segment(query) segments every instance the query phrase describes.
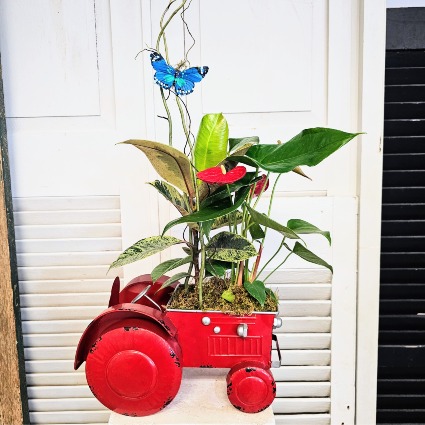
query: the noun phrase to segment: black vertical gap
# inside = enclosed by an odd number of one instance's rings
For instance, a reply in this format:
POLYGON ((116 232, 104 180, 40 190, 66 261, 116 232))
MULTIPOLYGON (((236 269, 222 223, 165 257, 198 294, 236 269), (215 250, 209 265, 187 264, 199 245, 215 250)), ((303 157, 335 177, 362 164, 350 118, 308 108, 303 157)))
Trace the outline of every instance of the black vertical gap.
POLYGON ((382 214, 380 304, 377 408, 377 424, 425 424, 425 8, 405 9, 389 9, 387 16, 387 43, 385 85, 384 146, 382 214))
POLYGON ((3 180, 8 236, 8 240, 13 298, 13 306, 16 324, 16 334, 18 361, 20 382, 20 390, 22 409, 22 418, 25 424, 30 424, 29 410, 25 368, 24 348, 20 307, 19 288, 18 272, 16 254, 15 237, 13 213, 10 174, 8 155, 7 135, 5 113, 4 98, 2 76, 1 55, 0 57, 0 147, 2 163, 2 176, 3 180))

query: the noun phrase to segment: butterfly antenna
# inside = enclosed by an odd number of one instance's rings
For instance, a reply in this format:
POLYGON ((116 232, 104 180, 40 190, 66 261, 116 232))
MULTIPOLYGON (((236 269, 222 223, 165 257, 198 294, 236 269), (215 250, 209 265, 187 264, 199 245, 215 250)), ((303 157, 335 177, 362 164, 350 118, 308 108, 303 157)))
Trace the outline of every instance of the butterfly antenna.
POLYGON ((147 47, 143 49, 137 53, 134 59, 136 60, 139 55, 145 51, 154 52, 154 53, 158 53, 155 49, 148 47, 147 47))

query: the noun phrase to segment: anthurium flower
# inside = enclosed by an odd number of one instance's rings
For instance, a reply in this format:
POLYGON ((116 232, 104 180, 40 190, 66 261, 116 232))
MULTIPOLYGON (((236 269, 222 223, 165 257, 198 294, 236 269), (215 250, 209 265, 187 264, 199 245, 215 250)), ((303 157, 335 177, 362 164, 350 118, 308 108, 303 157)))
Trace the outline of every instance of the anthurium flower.
POLYGON ((257 181, 254 186, 253 192, 253 196, 259 196, 262 191, 266 191, 269 185, 269 180, 266 175, 262 175, 260 180, 257 181), (263 188, 264 186, 264 190, 263 188))
POLYGON ((215 166, 217 167, 212 167, 199 172, 197 174, 198 179, 210 184, 230 184, 235 182, 239 180, 245 176, 246 172, 246 168, 243 166, 237 166, 227 172, 224 166, 215 166))

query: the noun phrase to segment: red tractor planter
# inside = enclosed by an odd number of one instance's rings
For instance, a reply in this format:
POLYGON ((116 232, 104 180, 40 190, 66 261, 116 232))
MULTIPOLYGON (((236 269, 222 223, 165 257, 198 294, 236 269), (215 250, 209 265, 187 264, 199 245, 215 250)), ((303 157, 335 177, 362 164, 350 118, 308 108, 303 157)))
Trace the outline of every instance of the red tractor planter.
POLYGON ((75 370, 86 360, 86 376, 89 387, 98 400, 112 411, 128 416, 145 416, 158 412, 170 403, 178 392, 182 377, 182 367, 217 368, 230 368, 227 378, 227 391, 230 402, 238 409, 247 413, 260 412, 269 406, 275 398, 276 386, 270 368, 272 364, 271 359, 272 339, 277 340, 271 329, 282 326, 281 319, 274 313, 255 313, 249 316, 232 316, 220 312, 200 311, 164 310, 163 306, 167 304, 174 290, 170 287, 156 293, 160 286, 168 278, 164 277, 153 284, 148 274, 133 279, 120 293, 118 277, 114 282, 108 308, 90 323, 80 339, 75 358, 75 370))

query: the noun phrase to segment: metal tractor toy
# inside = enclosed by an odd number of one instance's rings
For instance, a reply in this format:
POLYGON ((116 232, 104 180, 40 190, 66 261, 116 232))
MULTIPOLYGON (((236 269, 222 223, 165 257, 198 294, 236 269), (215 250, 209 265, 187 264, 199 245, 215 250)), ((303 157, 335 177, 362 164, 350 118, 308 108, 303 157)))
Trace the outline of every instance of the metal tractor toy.
POLYGON ((86 360, 85 372, 88 384, 95 397, 110 410, 127 416, 146 416, 156 413, 172 402, 180 387, 183 367, 210 368, 230 368, 227 377, 227 392, 230 402, 238 409, 247 413, 256 413, 265 409, 274 401, 276 386, 270 367, 280 367, 280 353, 277 338, 271 330, 282 325, 282 320, 273 313, 254 313, 248 316, 237 316, 211 311, 189 311, 164 309, 176 287, 170 287, 157 292, 168 277, 163 277, 153 284, 150 275, 143 275, 133 279, 121 292, 119 278, 114 279, 108 308, 95 318, 83 333, 76 352, 74 368, 78 369, 86 360), (271 362, 272 339, 276 342, 279 362, 271 362))

